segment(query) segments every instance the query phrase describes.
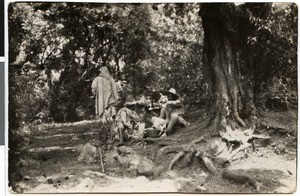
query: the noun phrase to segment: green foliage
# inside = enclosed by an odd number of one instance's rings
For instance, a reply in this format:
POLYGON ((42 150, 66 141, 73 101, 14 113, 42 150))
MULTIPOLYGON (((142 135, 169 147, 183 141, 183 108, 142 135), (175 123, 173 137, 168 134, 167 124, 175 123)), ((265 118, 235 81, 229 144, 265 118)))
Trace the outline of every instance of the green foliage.
POLYGON ((290 102, 295 98, 297 90, 297 30, 298 12, 296 4, 292 3, 275 3, 273 5, 271 14, 267 20, 255 20, 252 22, 256 25, 257 29, 254 36, 249 38, 248 44, 251 45, 254 57, 256 90, 257 97, 265 102, 269 100, 279 100, 279 102, 290 102))
POLYGON ((258 95, 258 101, 260 101, 262 105, 263 109, 280 110, 284 110, 294 108, 298 107, 297 106, 297 92, 293 87, 291 83, 291 79, 283 76, 279 77, 275 77, 271 78, 267 82, 263 82, 261 85, 261 90, 259 94, 258 95))
POLYGON ((16 123, 21 123, 26 124, 31 123, 38 118, 37 115, 38 113, 43 112, 47 113, 47 110, 49 106, 49 96, 48 94, 49 90, 46 81, 41 77, 39 73, 35 72, 31 73, 30 72, 26 73, 22 72, 17 78, 12 76, 10 78, 10 95, 11 93, 10 100, 11 106, 15 108, 16 117, 11 120, 16 119, 16 123), (33 78, 37 78, 34 81, 33 78))
POLYGON ((203 38, 203 30, 201 26, 201 20, 198 16, 199 6, 198 4, 159 4, 151 11, 152 15, 152 28, 155 33, 155 36, 151 43, 151 64, 158 69, 156 73, 159 79, 154 87, 159 90, 166 90, 172 87, 176 89, 179 93, 181 95, 185 97, 185 102, 189 104, 198 104, 204 101, 206 93, 205 82, 203 79, 202 62, 203 38))
MULTIPOLYGON (((27 146, 30 140, 30 131, 32 127, 25 125, 31 123, 43 114, 57 122, 75 121, 92 118, 94 113, 94 100, 92 96, 90 87, 93 80, 99 73, 98 67, 104 65, 110 69, 117 83, 122 104, 128 94, 138 95, 147 89, 156 90, 167 90, 173 86, 184 98, 185 104, 201 106, 209 99, 207 84, 204 76, 203 45, 204 33, 202 27, 201 19, 198 15, 201 4, 189 3, 173 4, 120 4, 98 3, 51 3, 47 2, 35 3, 26 3, 21 2, 10 4, 8 8, 9 54, 9 128, 10 184, 18 175, 17 163, 19 158, 18 153, 22 152, 22 148, 27 146)), ((255 30, 249 38, 247 47, 251 48, 249 56, 253 56, 254 72, 255 92, 256 101, 263 107, 278 108, 274 105, 281 105, 280 109, 297 105, 297 44, 298 12, 296 4, 290 3, 274 3, 271 14, 268 19, 262 20, 255 18, 249 19, 255 30)), ((246 66, 246 71, 251 71, 246 66)))
MULTIPOLYGON (((200 4, 108 4, 86 3, 14 3, 9 5, 10 72, 12 72, 10 83, 11 89, 19 89, 18 93, 29 95, 31 86, 38 82, 27 74, 19 74, 23 71, 44 73, 47 89, 43 99, 36 98, 33 93, 25 106, 19 107, 22 102, 21 98, 14 95, 17 90, 10 91, 11 98, 15 97, 15 113, 26 113, 21 118, 27 122, 33 119, 38 111, 48 110, 55 121, 72 121, 90 118, 94 111, 94 102, 92 98, 90 86, 92 81, 98 74, 98 65, 107 65, 118 82, 122 101, 129 94, 137 96, 146 89, 165 90, 171 87, 175 88, 185 99, 186 103, 193 104, 203 104, 208 96, 207 86, 203 71, 203 30, 201 24, 201 19, 198 15, 200 4), (34 110, 28 111, 33 102, 42 103, 35 105, 34 110), (21 81, 25 82, 26 86, 20 85, 21 81)), ((261 88, 272 78, 278 78, 289 90, 296 91, 297 43, 297 8, 295 4, 288 3, 274 4, 271 16, 266 20, 250 19, 257 30, 248 39, 248 43, 254 56, 256 95, 260 97, 259 93, 263 94, 268 90, 261 88)), ((275 89, 279 85, 273 85, 275 89)))
POLYGON ((44 80, 43 73, 35 72, 23 72, 19 73, 13 69, 10 69, 9 76, 9 145, 9 186, 11 186, 14 191, 17 191, 16 182, 22 180, 22 174, 19 173, 19 167, 18 163, 20 159, 26 151, 30 143, 32 135, 31 132, 34 128, 30 125, 34 120, 39 118, 38 115, 39 113, 43 112, 47 113, 49 106, 49 102, 48 89, 47 82, 44 80))
MULTIPOLYGON (((60 3, 17 3, 11 5, 11 10, 10 14, 12 30, 14 22, 20 22, 21 38, 17 41, 11 40, 13 46, 17 42, 21 42, 24 46, 19 52, 17 51, 15 55, 11 55, 11 62, 15 67, 20 66, 23 70, 25 62, 32 65, 31 69, 38 69, 45 70, 47 78, 50 94, 50 112, 55 121, 71 121, 78 120, 76 110, 79 107, 85 107, 85 110, 91 111, 92 105, 87 103, 92 101, 90 98, 90 88, 91 82, 98 73, 97 69, 100 65, 107 65, 115 76, 121 77, 122 68, 125 66, 133 66, 141 59, 145 59, 149 50, 148 38, 150 30, 150 21, 147 12, 148 5, 122 4, 115 5, 111 4, 60 3), (54 76, 52 71, 59 71, 58 79, 53 81, 54 76), (28 6, 30 11, 24 11, 28 6), (24 13, 20 17, 18 12, 24 13)), ((13 37, 19 37, 17 30, 13 37)))

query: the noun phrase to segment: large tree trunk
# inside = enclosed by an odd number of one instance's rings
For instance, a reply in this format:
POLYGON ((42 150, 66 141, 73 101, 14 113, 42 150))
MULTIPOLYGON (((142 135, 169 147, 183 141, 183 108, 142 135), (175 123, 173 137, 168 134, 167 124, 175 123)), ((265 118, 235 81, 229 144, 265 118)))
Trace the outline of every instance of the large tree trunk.
POLYGON ((250 22, 249 17, 259 17, 266 8, 266 4, 256 4, 256 8, 261 10, 256 13, 251 12, 251 6, 245 5, 237 7, 232 3, 213 3, 209 4, 202 4, 200 12, 202 19, 204 34, 204 39, 205 67, 211 92, 211 97, 208 109, 208 120, 206 128, 210 128, 211 130, 224 131, 249 128, 254 128, 256 116, 256 110, 253 101, 253 77, 251 74, 252 67, 251 52, 247 47, 246 42, 247 38, 253 29, 250 22))

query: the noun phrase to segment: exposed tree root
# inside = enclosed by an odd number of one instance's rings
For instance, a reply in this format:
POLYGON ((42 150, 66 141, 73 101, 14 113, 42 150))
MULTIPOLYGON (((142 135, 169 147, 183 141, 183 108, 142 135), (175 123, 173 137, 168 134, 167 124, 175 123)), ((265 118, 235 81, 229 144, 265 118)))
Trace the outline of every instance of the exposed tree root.
MULTIPOLYGON (((255 128, 256 114, 256 109, 253 103, 253 71, 249 68, 249 73, 242 75, 246 78, 241 80, 242 67, 253 67, 253 57, 248 55, 248 51, 241 40, 248 37, 248 33, 255 31, 254 26, 250 20, 246 23, 247 28, 241 31, 238 25, 245 25, 245 18, 249 17, 266 18, 270 13, 272 4, 266 3, 255 7, 255 11, 247 4, 243 4, 243 6, 237 7, 225 4, 214 6, 207 4, 202 5, 199 13, 202 19, 202 23, 205 34, 205 45, 204 49, 206 66, 204 67, 208 74, 211 97, 207 108, 209 120, 205 130, 213 135, 217 132, 226 143, 227 148, 223 145, 218 149, 214 143, 208 142, 206 146, 194 147, 189 149, 186 145, 183 152, 191 151, 196 149, 199 156, 204 162, 209 171, 213 173, 224 163, 229 162, 238 157, 242 151, 247 150, 251 145, 252 140, 257 139, 253 133, 255 128), (215 164, 208 155, 217 159, 223 160, 223 163, 215 164), (237 13, 242 14, 242 18, 237 19, 237 13), (238 113, 242 111, 243 117, 246 121, 245 122, 238 113), (200 149, 204 152, 200 154, 200 149), (250 126, 247 130, 246 125, 250 126)), ((241 179, 248 183, 257 184, 251 179, 237 174, 235 175, 227 172, 225 175, 233 178, 231 179, 241 179)))
POLYGON ((215 148, 215 144, 207 143, 198 145, 200 142, 205 140, 204 137, 200 137, 186 145, 166 146, 160 149, 157 154, 157 159, 165 155, 165 154, 177 152, 178 153, 174 158, 169 165, 171 165, 170 170, 173 166, 181 157, 186 156, 185 159, 190 160, 195 155, 202 159, 209 171, 215 171, 215 167, 212 163, 210 159, 218 159, 224 162, 230 162, 238 159, 244 156, 245 152, 248 148, 252 146, 252 141, 256 139, 271 139, 267 136, 253 134, 253 130, 249 129, 242 131, 227 129, 228 132, 220 132, 221 137, 228 142, 222 142, 218 143, 217 149, 211 149, 215 148), (215 153, 211 154, 212 150, 215 153), (243 152, 242 154, 239 152, 243 152))
POLYGON ((234 115, 234 116, 236 120, 242 127, 246 127, 246 126, 245 122, 241 119, 237 111, 236 111, 234 115))
POLYGON ((178 145, 174 146, 166 146, 160 149, 157 154, 157 158, 161 158, 162 156, 167 154, 170 153, 178 152, 182 150, 183 150, 184 147, 181 145, 178 145))
POLYGON ((160 146, 170 146, 175 145, 173 144, 179 141, 177 140, 176 140, 169 138, 144 138, 140 139, 135 139, 130 141, 129 144, 131 144, 136 143, 141 146, 145 145, 147 143, 154 143, 160 146))
POLYGON ((212 173, 214 173, 217 169, 214 165, 212 161, 206 156, 201 156, 201 158, 203 161, 208 170, 212 173))
POLYGON ((238 153, 246 149, 252 145, 248 143, 246 144, 244 144, 239 147, 231 152, 228 157, 228 161, 231 161, 235 158, 238 153))
POLYGON ((225 179, 227 179, 237 183, 244 184, 248 184, 252 186, 258 191, 260 191, 260 189, 262 186, 262 184, 256 180, 249 177, 242 173, 230 170, 226 170, 222 173, 222 177, 225 179))
POLYGON ((161 142, 161 141, 165 142, 169 141, 178 142, 178 140, 176 140, 169 138, 145 138, 141 139, 141 141, 154 142, 161 142))
POLYGON ((174 157, 170 162, 168 167, 168 171, 172 170, 173 165, 182 157, 186 154, 184 151, 181 151, 174 156, 174 157))
MULTIPOLYGON (((221 138, 217 139, 213 138, 209 139, 205 139, 203 136, 196 139, 185 145, 167 146, 160 149, 157 154, 157 158, 160 158, 169 153, 177 153, 170 162, 168 166, 168 170, 172 170, 177 161, 183 161, 183 166, 187 166, 190 161, 194 158, 192 157, 197 157, 203 161, 208 171, 210 171, 212 176, 219 168, 224 167, 225 163, 229 163, 235 160, 237 160, 245 156, 247 149, 252 146, 253 140, 260 139, 270 139, 270 136, 258 135, 254 134, 254 129, 250 128, 242 131, 240 130, 232 130, 231 127, 226 127, 225 131, 219 131, 221 138)), ((242 183, 247 183, 255 187, 259 191, 261 184, 257 181, 240 173, 232 171, 227 170, 222 173, 223 178, 231 180, 235 182, 242 183)))
POLYGON ((188 153, 183 157, 181 162, 182 162, 181 166, 183 167, 187 167, 192 162, 194 155, 195 152, 190 152, 188 153))
POLYGON ((203 136, 194 140, 188 144, 186 145, 180 145, 170 146, 166 146, 160 149, 157 154, 157 158, 161 158, 162 156, 167 154, 170 153, 178 152, 183 150, 186 153, 194 151, 195 145, 201 142, 202 141, 204 141, 204 137, 203 136))

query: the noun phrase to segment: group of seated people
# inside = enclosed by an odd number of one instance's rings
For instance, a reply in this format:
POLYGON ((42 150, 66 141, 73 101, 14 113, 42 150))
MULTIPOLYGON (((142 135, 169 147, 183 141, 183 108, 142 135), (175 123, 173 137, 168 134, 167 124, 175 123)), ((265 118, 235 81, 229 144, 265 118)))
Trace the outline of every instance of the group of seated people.
POLYGON ((152 96, 154 95, 144 94, 135 99, 133 96, 127 96, 126 100, 123 107, 118 111, 115 117, 114 123, 114 127, 111 135, 115 139, 119 140, 118 144, 121 145, 129 139, 132 138, 136 139, 145 137, 147 134, 147 132, 151 132, 156 131, 157 134, 152 137, 165 137, 169 135, 174 131, 174 127, 178 125, 184 126, 188 126, 190 124, 183 118, 184 110, 182 100, 177 94, 175 89, 171 87, 168 91, 159 93, 156 99, 152 96))
POLYGON ((144 93, 136 99, 132 96, 128 96, 122 108, 117 113, 114 106, 118 103, 119 97, 116 84, 107 66, 99 66, 99 75, 92 81, 91 88, 95 101, 95 113, 96 119, 100 119, 101 124, 106 124, 112 121, 111 138, 117 138, 122 145, 127 138, 142 138, 152 131, 157 134, 151 135, 157 137, 165 137, 173 132, 174 126, 179 125, 188 126, 189 123, 185 121, 183 117, 184 111, 182 100, 173 87, 167 91, 158 93, 158 92, 151 91, 147 93, 144 93))

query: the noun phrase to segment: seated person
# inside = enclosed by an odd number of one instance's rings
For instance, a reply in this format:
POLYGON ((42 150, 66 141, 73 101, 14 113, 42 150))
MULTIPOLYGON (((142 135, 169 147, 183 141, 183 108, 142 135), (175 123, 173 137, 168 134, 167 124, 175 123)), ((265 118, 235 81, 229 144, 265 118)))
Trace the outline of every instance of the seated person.
POLYGON ((125 144, 124 143, 124 141, 128 139, 130 134, 133 134, 134 130, 134 128, 136 128, 140 121, 139 117, 135 110, 136 110, 136 106, 137 102, 132 96, 128 96, 126 99, 124 106, 124 107, 119 110, 116 116, 116 120, 117 124, 116 131, 119 137, 119 145, 125 144))
POLYGON ((144 122, 145 115, 148 109, 151 105, 151 100, 143 94, 141 96, 140 94, 137 98, 136 111, 142 123, 143 122, 144 122))
MULTIPOLYGON (((165 132, 166 126, 165 120, 158 117, 158 116, 160 112, 160 105, 152 101, 154 101, 154 100, 152 96, 153 92, 150 93, 152 94, 147 94, 145 93, 139 96, 137 103, 138 107, 137 108, 137 112, 141 120, 141 122, 145 123, 145 129, 146 133, 147 131, 155 129, 156 130, 160 130, 160 133, 157 135, 159 136, 165 132)), ((157 96, 159 96, 156 100, 156 101, 159 99, 160 95, 157 96)))
POLYGON ((184 113, 184 109, 183 104, 180 97, 177 94, 175 89, 174 88, 170 88, 168 92, 164 93, 165 95, 162 94, 160 100, 158 101, 161 105, 162 106, 159 117, 166 120, 166 126, 165 133, 161 136, 164 137, 172 133, 173 129, 176 124, 180 124, 184 126, 188 126, 189 124, 182 116, 184 113))

